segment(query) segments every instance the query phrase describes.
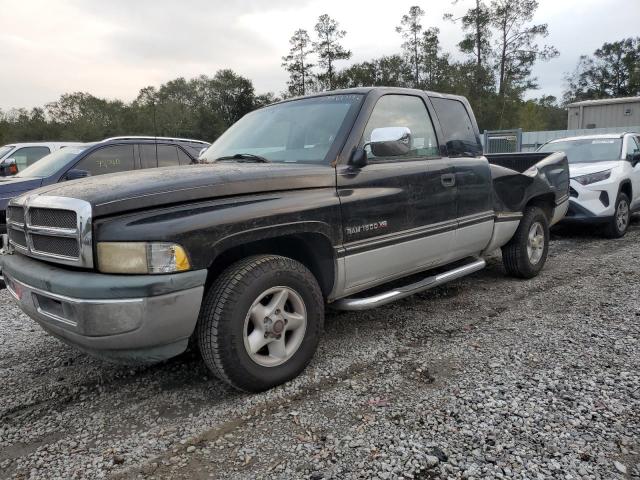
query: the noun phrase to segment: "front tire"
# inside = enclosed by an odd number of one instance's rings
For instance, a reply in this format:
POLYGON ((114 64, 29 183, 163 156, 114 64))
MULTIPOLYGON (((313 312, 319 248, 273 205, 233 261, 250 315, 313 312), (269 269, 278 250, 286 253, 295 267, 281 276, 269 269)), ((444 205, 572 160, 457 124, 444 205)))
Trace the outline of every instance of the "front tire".
POLYGON ((605 236, 609 238, 620 238, 625 235, 629 227, 631 215, 629 197, 624 193, 620 192, 616 200, 615 212, 613 217, 606 226, 604 232, 605 236))
POLYGON ((543 210, 537 207, 528 207, 525 211, 522 219, 512 239, 502 249, 503 264, 508 274, 518 278, 530 279, 538 275, 546 262, 549 244, 549 222, 543 210))
POLYGON ((290 258, 272 255, 251 256, 228 267, 210 288, 203 303, 196 331, 198 346, 205 364, 215 375, 235 388, 243 391, 254 392, 263 391, 295 378, 305 369, 315 353, 323 327, 324 315, 324 301, 316 279, 304 265, 290 258))

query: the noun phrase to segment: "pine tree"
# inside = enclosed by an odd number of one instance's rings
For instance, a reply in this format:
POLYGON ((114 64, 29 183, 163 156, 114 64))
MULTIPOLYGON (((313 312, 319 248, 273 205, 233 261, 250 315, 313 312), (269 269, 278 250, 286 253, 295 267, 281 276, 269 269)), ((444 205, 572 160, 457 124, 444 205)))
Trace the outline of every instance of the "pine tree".
POLYGON ((318 60, 319 66, 323 69, 323 73, 319 74, 318 78, 322 86, 326 89, 330 90, 334 87, 335 67, 335 62, 339 60, 348 60, 351 56, 351 51, 344 49, 339 42, 346 36, 346 31, 340 29, 338 22, 327 15, 323 14, 319 18, 315 28, 317 36, 317 40, 313 42, 313 46, 318 56, 318 60))
POLYGON ((311 40, 306 30, 302 29, 298 29, 294 33, 290 40, 290 50, 287 56, 282 57, 283 62, 282 65, 289 74, 289 81, 287 82, 289 94, 296 96, 304 95, 308 92, 312 77, 312 68, 315 66, 307 59, 313 52, 311 45, 311 40))
POLYGON ((403 50, 408 62, 412 67, 414 78, 414 88, 419 88, 421 83, 420 66, 422 62, 421 47, 421 34, 423 27, 420 20, 426 13, 418 6, 411 6, 408 14, 403 15, 400 26, 396 27, 396 31, 401 34, 405 41, 402 45, 403 50))

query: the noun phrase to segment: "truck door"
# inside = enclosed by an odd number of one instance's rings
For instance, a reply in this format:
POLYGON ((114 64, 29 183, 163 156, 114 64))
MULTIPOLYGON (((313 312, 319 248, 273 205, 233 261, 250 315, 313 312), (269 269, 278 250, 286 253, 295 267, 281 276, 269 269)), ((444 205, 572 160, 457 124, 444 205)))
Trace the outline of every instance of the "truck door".
POLYGON ((456 211, 458 225, 450 252, 452 261, 480 253, 487 245, 492 235, 494 222, 494 214, 492 202, 492 183, 491 172, 488 160, 484 157, 474 117, 468 104, 458 99, 432 96, 430 99, 435 110, 442 130, 449 160, 454 169, 457 194, 456 211))
POLYGON ((456 208, 453 170, 447 159, 441 158, 434 128, 423 97, 416 95, 386 94, 378 99, 372 109, 364 108, 361 115, 369 115, 358 145, 367 151, 368 164, 361 168, 344 165, 337 168, 337 184, 343 222, 345 285, 346 292, 360 290, 407 274, 425 269, 442 261, 452 243, 456 224, 456 208), (409 152, 403 155, 384 157, 376 157, 367 146, 374 128, 405 127, 411 131, 411 147, 409 152))

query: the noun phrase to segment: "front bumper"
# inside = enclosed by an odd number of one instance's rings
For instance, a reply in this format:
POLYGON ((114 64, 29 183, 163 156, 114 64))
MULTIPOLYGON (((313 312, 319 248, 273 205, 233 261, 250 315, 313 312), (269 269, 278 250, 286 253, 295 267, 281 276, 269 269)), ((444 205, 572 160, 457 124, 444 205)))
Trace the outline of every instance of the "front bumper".
POLYGON ((614 215, 608 215, 600 216, 589 210, 576 201, 572 199, 569 204, 569 208, 565 217, 561 222, 563 224, 603 224, 609 222, 614 215))
POLYGON ((3 256, 1 261, 8 290, 24 312, 40 324, 45 331, 74 346, 96 356, 113 360, 133 362, 155 362, 175 356, 184 351, 197 323, 207 270, 167 275, 138 275, 134 276, 110 275, 59 268, 18 254, 3 256))
POLYGON ((571 194, 569 209, 562 223, 605 223, 611 219, 615 212, 615 204, 619 188, 619 182, 617 179, 612 181, 604 181, 584 186, 572 179, 570 182, 571 194))

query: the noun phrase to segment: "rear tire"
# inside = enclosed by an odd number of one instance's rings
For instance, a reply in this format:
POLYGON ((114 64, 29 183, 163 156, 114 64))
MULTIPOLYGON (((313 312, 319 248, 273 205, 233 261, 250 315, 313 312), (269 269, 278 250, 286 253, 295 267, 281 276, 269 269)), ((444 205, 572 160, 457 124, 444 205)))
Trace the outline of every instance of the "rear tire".
POLYGON ((324 303, 321 291, 314 276, 304 265, 290 258, 272 255, 261 255, 246 258, 228 267, 210 288, 204 300, 196 330, 198 346, 205 364, 216 376, 237 389, 250 392, 264 391, 294 378, 304 370, 314 355, 321 335, 324 319, 324 303))
POLYGON ((543 210, 537 207, 528 207, 525 211, 522 219, 512 239, 502 249, 503 264, 508 274, 514 277, 528 279, 537 276, 543 267, 547 258, 549 242, 549 222, 543 210))
POLYGON ((604 233, 607 238, 620 238, 624 236, 628 229, 631 217, 629 197, 625 193, 620 192, 616 200, 614 215, 604 229, 604 233))

